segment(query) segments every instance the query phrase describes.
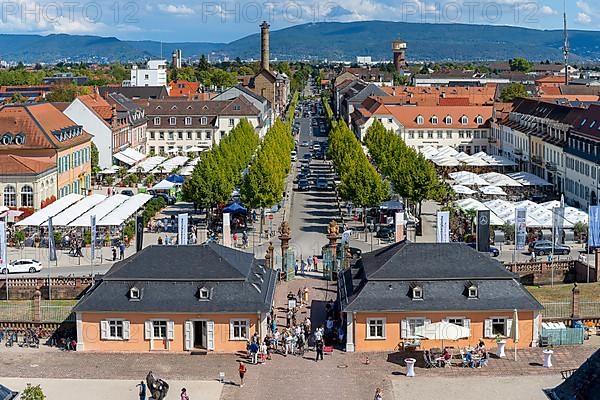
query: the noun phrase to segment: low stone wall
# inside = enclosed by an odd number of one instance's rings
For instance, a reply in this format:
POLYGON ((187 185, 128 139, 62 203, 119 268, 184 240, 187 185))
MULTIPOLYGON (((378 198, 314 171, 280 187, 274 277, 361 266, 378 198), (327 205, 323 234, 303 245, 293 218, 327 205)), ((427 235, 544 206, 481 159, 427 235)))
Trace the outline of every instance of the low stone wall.
MULTIPOLYGON (((79 298, 90 286, 92 282, 91 277, 57 277, 53 278, 8 278, 8 292, 10 300, 29 300, 33 298, 36 290, 40 291, 43 299, 49 299, 49 295, 50 291, 53 300, 67 300, 79 298)), ((0 299, 6 299, 6 280, 2 279, 0 282, 0 299)))

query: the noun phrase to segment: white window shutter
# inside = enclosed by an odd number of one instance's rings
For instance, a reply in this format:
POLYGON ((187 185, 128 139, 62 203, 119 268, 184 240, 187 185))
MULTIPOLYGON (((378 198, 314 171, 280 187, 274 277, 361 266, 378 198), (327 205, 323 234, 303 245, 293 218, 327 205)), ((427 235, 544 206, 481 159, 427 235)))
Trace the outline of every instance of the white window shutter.
POLYGON ((492 330, 492 320, 490 319, 485 319, 484 324, 484 336, 487 338, 491 338, 493 337, 492 330))
POLYGON ((144 322, 144 337, 147 341, 148 340, 152 339, 152 321, 149 320, 144 322))
POLYGON ((408 331, 409 333, 408 324, 408 320, 404 319, 402 320, 401 321, 401 338, 408 338, 408 331))
POLYGON ((123 323, 123 339, 125 340, 129 340, 130 336, 130 321, 126 320, 124 320, 123 323))
POLYGON ((206 322, 207 330, 207 350, 214 350, 214 321, 211 320, 206 322))
POLYGON ((471 320, 466 318, 464 320, 463 318, 463 323, 464 327, 468 329, 469 331, 469 338, 471 335, 471 320))
POLYGON ((505 330, 504 335, 506 336, 510 336, 511 334, 512 324, 513 320, 511 319, 506 319, 505 330))
POLYGON ((167 339, 170 340, 174 340, 174 321, 170 320, 171 321, 167 321, 167 339))
POLYGON ((107 320, 101 320, 100 325, 100 338, 103 339, 107 339, 109 334, 109 325, 107 320))
POLYGON ((234 327, 233 320, 230 320, 229 329, 230 327, 230 340, 234 340, 235 338, 234 331, 234 327))
POLYGON ((193 322, 191 321, 185 321, 184 332, 184 340, 185 350, 189 351, 190 350, 192 349, 193 335, 193 322))

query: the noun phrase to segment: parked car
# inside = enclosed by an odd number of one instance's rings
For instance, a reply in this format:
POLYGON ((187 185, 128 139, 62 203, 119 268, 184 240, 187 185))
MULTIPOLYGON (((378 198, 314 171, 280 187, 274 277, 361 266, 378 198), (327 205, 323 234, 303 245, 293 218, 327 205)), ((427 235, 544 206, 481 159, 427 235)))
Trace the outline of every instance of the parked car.
POLYGON ((165 193, 156 192, 153 190, 148 190, 148 194, 151 194, 153 197, 153 199, 158 198, 163 198, 163 199, 167 205, 174 205, 176 202, 176 198, 165 193))
MULTIPOLYGON (((539 256, 552 254, 552 250, 553 246, 552 242, 548 240, 537 240, 529 244, 529 253, 533 252, 539 256)), ((560 244, 554 244, 554 255, 566 255, 570 254, 571 248, 568 246, 560 244)))
POLYGON ((130 189, 123 189, 125 190, 121 190, 120 194, 128 196, 134 196, 134 192, 130 189))
POLYGON ((303 179, 298 181, 297 188, 298 191, 306 191, 310 189, 310 185, 307 179, 303 179))
POLYGON ((312 154, 308 152, 309 153, 305 153, 303 157, 306 160, 310 161, 312 158, 312 154))
POLYGON ((315 143, 313 146, 313 150, 318 151, 321 149, 321 145, 319 143, 315 143))
POLYGON ((328 189, 329 186, 327 181, 323 176, 319 176, 316 180, 316 189, 320 190, 324 190, 328 189))
MULTIPOLYGON (((498 257, 500 253, 499 249, 493 246, 490 246, 490 250, 489 252, 491 257, 498 257)), ((468 243, 468 246, 472 247, 472 248, 476 249, 476 242, 470 242, 472 243, 468 243)))
POLYGON ((291 160, 292 162, 296 162, 297 160, 297 153, 296 151, 292 151, 291 154, 291 160))
POLYGON ((309 142, 307 141, 302 141, 301 144, 302 147, 307 147, 309 146, 309 142))
POLYGON ((40 272, 42 268, 40 263, 36 260, 32 259, 21 259, 19 260, 15 260, 11 262, 5 267, 0 271, 1 274, 12 273, 31 273, 40 272))
POLYGON ((395 233, 395 231, 393 227, 383 226, 377 231, 376 236, 377 238, 386 239, 390 239, 394 237, 395 233))

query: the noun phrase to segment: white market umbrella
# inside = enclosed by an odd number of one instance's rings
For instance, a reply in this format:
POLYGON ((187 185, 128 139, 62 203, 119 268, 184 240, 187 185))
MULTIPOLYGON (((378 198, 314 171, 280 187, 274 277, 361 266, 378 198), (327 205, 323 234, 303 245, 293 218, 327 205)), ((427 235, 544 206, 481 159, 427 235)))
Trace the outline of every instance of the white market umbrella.
POLYGON ((206 149, 196 146, 195 146, 185 149, 185 152, 200 152, 205 150, 206 149))
POLYGON ((517 358, 517 345, 519 341, 519 326, 518 313, 517 309, 514 309, 513 314, 513 318, 511 332, 511 339, 513 340, 514 346, 514 359, 516 362, 517 358))
POLYGON ((479 191, 487 195, 491 195, 506 196, 507 194, 503 189, 497 186, 481 186, 483 187, 479 187, 479 191))
POLYGON ((476 191, 471 189, 466 186, 462 185, 453 185, 452 188, 457 194, 471 195, 475 193, 476 193, 476 191))
POLYGON ((457 340, 463 338, 468 338, 470 335, 470 329, 462 326, 443 321, 440 322, 432 323, 421 326, 415 328, 415 336, 431 340, 441 340, 443 349, 443 340, 457 340))
POLYGON ((166 153, 169 154, 174 154, 179 152, 179 149, 176 147, 166 150, 166 153))

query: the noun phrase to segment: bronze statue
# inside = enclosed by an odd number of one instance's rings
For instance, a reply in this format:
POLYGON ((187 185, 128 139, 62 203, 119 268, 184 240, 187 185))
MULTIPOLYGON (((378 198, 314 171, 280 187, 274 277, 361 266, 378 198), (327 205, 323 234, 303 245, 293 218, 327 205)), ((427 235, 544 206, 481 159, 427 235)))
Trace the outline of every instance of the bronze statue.
POLYGON ((336 221, 335 220, 331 220, 329 224, 327 230, 328 235, 335 236, 337 236, 339 233, 339 227, 336 221))
POLYGON ((155 379, 151 371, 150 370, 146 378, 147 387, 151 394, 151 399, 156 400, 162 400, 166 398, 168 392, 169 386, 166 382, 161 379, 155 379))
POLYGON ((280 237, 281 236, 290 236, 291 232, 291 230, 287 221, 284 220, 281 224, 279 228, 280 237))

